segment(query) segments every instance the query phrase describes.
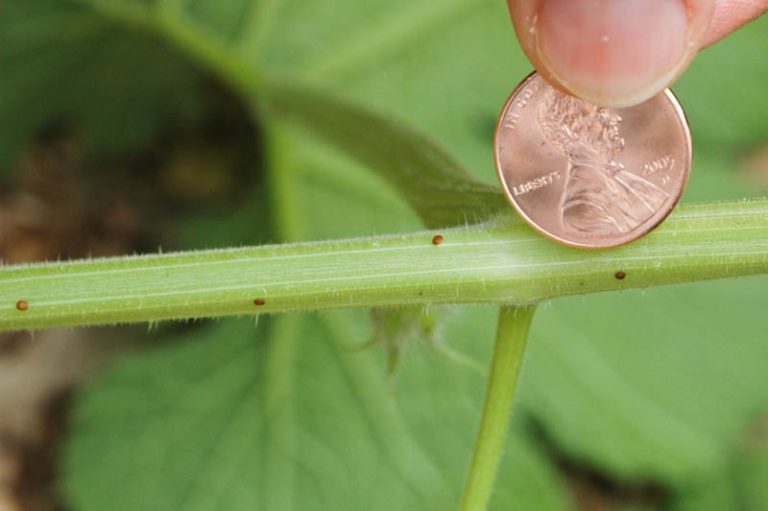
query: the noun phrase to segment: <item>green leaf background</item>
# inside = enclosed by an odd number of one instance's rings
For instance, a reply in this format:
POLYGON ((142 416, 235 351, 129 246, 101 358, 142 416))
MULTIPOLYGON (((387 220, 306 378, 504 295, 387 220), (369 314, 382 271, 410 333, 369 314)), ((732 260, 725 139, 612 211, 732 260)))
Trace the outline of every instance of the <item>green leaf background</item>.
MULTIPOLYGON (((314 239, 397 231, 475 221, 497 209, 490 145, 496 115, 508 93, 530 69, 515 41, 503 2, 486 0, 313 0, 158 1, 142 0, 39 1, 9 0, 0 14, 0 163, 11 162, 41 123, 61 118, 71 120, 93 153, 130 151, 148 144, 169 118, 195 119, 206 109, 204 89, 210 81, 231 89, 269 136, 265 137, 276 234, 284 240, 314 239)), ((73 509, 445 510, 457 505, 480 411, 484 378, 490 352, 495 311, 486 307, 439 308, 438 347, 411 338, 392 387, 382 347, 363 347, 374 333, 365 312, 294 315, 206 324, 195 336, 122 359, 80 396, 62 469, 62 490, 73 509)), ((564 461, 629 487, 656 485, 665 492, 649 509, 768 509, 768 441, 753 432, 768 413, 768 353, 766 277, 555 300, 541 307, 535 320, 514 423, 491 508, 499 510, 574 510, 579 504, 561 468, 564 461)), ((674 88, 687 110, 694 137, 696 159, 686 200, 719 200, 763 193, 745 178, 744 158, 768 139, 767 65, 768 20, 763 19, 702 54, 674 88)), ((242 243, 235 217, 206 223, 219 242, 242 243)), ((189 245, 208 243, 198 229, 190 228, 189 245)))

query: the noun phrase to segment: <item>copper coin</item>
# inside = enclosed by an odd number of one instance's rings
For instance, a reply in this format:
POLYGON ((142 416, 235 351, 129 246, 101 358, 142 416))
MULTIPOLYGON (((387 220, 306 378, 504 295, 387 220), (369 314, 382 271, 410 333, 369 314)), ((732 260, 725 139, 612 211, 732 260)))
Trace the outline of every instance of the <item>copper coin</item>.
POLYGON ((533 72, 516 88, 502 110, 496 131, 494 149, 497 172, 509 201, 530 225, 543 234, 563 244, 587 248, 605 248, 628 243, 650 232, 670 213, 684 190, 689 175, 692 149, 689 129, 682 108, 672 93, 667 90, 636 106, 616 109, 602 107, 563 93, 549 85, 539 74, 533 72))

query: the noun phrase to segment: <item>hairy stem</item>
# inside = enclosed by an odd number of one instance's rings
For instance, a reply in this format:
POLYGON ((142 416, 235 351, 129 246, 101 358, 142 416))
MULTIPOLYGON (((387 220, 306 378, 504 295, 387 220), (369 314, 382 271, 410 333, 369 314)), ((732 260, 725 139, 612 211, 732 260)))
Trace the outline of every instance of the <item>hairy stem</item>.
POLYGON ((558 246, 508 216, 503 220, 459 228, 398 235, 220 250, 0 267, 0 330, 27 329, 58 326, 133 322, 322 309, 434 303, 478 303, 525 304, 560 296, 754 274, 768 272, 768 200, 682 207, 658 230, 636 243, 610 250, 590 251, 558 246))
POLYGON ((461 504, 460 511, 486 511, 500 463, 509 423, 512 406, 515 397, 530 326, 535 310, 534 306, 515 307, 511 306, 500 307, 495 345, 480 426, 461 504))

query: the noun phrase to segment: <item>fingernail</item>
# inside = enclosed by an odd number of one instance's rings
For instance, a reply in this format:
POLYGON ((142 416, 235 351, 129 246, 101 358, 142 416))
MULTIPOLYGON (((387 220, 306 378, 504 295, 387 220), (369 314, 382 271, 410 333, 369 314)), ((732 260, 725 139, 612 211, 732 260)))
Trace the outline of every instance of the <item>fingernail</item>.
POLYGON ((665 87, 685 61, 688 21, 684 0, 541 0, 535 28, 539 58, 556 80, 575 94, 596 103, 611 106, 627 106, 648 99, 665 87))

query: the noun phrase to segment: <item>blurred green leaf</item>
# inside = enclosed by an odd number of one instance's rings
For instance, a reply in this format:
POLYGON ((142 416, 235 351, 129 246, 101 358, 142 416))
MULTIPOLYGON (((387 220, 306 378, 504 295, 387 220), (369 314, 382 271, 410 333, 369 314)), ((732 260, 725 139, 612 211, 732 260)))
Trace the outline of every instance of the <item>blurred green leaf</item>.
POLYGON ((768 440, 764 408, 762 418, 748 428, 742 435, 742 442, 731 451, 728 463, 723 465, 720 470, 703 479, 695 481, 680 490, 674 497, 671 509, 675 511, 761 511, 768 508, 768 440))
POLYGON ((283 197, 282 201, 290 201, 288 206, 295 215, 302 219, 303 229, 317 239, 326 239, 350 237, 364 233, 391 233, 412 231, 421 228, 421 221, 394 187, 377 174, 363 171, 357 161, 335 148, 323 143, 310 134, 302 134, 284 126, 286 146, 280 151, 288 154, 289 161, 281 167, 283 172, 292 173, 291 194, 283 197), (349 210, 366 213, 350 215, 349 210), (341 201, 346 207, 339 207, 341 201))
POLYGON ((201 114, 201 73, 186 59, 159 37, 110 21, 88 9, 68 1, 52 0, 9 0, 3 3, 0 25, 3 42, 0 46, 0 115, 0 165, 8 165, 31 136, 45 124, 56 123, 78 135, 90 150, 99 152, 124 150, 146 145, 163 127, 161 120, 189 121, 201 114))
MULTIPOLYGON (((409 352, 409 363, 393 400, 379 349, 359 349, 371 334, 363 315, 340 313, 317 316, 280 316, 272 321, 262 320, 256 329, 249 321, 226 321, 185 342, 126 359, 83 397, 72 425, 74 431, 64 471, 69 502, 76 509, 182 509, 421 510, 445 510, 456 506, 482 400, 483 376, 467 367, 423 351, 409 352)), ((506 510, 561 510, 567 505, 549 465, 519 434, 511 439, 495 509, 506 510)), ((488 356, 489 342, 465 316, 456 316, 460 324, 449 324, 448 341, 488 356)))
POLYGON ((669 507, 672 511, 743 511, 752 509, 743 507, 735 490, 731 473, 726 470, 711 475, 711 477, 698 480, 673 498, 672 503, 669 507))
POLYGON ((317 137, 330 142, 378 173, 396 187, 429 228, 482 221, 503 208, 503 198, 497 189, 477 182, 441 148, 431 140, 400 123, 307 86, 299 87, 280 82, 270 87, 270 100, 274 107, 299 119, 302 124, 313 130, 317 137))
MULTIPOLYGON (((435 142, 414 129, 366 106, 348 102, 318 88, 307 85, 297 86, 298 81, 294 78, 272 83, 266 96, 270 105, 290 114, 394 184, 431 226, 461 223, 487 217, 503 204, 500 193, 494 188, 475 182, 454 158, 435 142)), ((80 0, 95 10, 91 11, 66 4, 80 23, 89 23, 132 50, 137 42, 125 37, 126 28, 113 32, 112 27, 124 24, 134 31, 151 32, 177 46, 180 51, 236 90, 252 109, 258 110, 263 101, 262 66, 269 71, 272 58, 260 56, 252 40, 259 35, 251 32, 265 29, 264 25, 277 7, 269 2, 151 2, 128 0, 80 0), (99 14, 107 20, 99 26, 99 14)), ((69 108, 84 118, 75 123, 93 139, 113 140, 122 138, 111 131, 102 129, 91 132, 88 123, 117 122, 120 129, 130 130, 130 124, 123 126, 121 114, 98 102, 99 94, 88 94, 82 84, 76 84, 74 106, 43 103, 38 116, 31 118, 25 129, 8 129, 9 137, 17 142, 44 121, 69 108), (83 101, 91 109, 84 109, 77 101, 83 101)), ((190 90, 178 86, 190 76, 179 73, 181 81, 163 84, 164 95, 150 97, 160 104, 130 104, 126 114, 146 113, 148 120, 157 120, 156 112, 166 112, 174 104, 166 98, 177 90, 190 90)), ((10 33, 26 32, 25 20, 55 19, 59 15, 55 9, 30 9, 21 1, 7 23, 10 33)), ((125 56, 118 54, 117 71, 112 72, 99 68, 100 59, 94 64, 101 75, 116 77, 121 85, 135 86, 136 81, 120 74, 119 65, 130 65, 130 72, 134 74, 139 70, 150 80, 166 76, 151 67, 142 69, 125 56)), ((87 75, 89 87, 108 95, 111 101, 116 102, 122 89, 99 77, 87 75)), ((33 32, 17 44, 24 52, 50 37, 33 32)), ((88 51, 94 44, 105 45, 104 40, 78 38, 72 45, 75 53, 88 51)), ((39 67, 27 64, 14 66, 10 58, 5 57, 6 65, 13 70, 19 68, 33 78, 42 73, 39 67)), ((14 83, 4 86, 0 82, 0 89, 14 93, 14 83)), ((140 133, 153 133, 149 126, 141 125, 140 133)), ((124 94, 133 99, 143 99, 142 95, 124 94)), ((128 142, 134 142, 128 137, 121 137, 128 142)))
POLYGON ((299 118, 304 125, 312 129, 318 138, 328 141, 373 169, 395 186, 429 227, 438 227, 484 220, 501 209, 504 201, 498 190, 474 180, 440 147, 425 137, 415 137, 414 131, 398 123, 307 87, 298 87, 281 83, 273 86, 269 97, 276 107, 299 118))
POLYGON ((493 169, 491 143, 498 113, 511 90, 531 69, 518 48, 504 3, 493 0, 435 0, 408 1, 367 0, 363 2, 321 0, 313 2, 287 1, 274 15, 273 29, 265 49, 265 64, 276 73, 297 76, 342 93, 365 107, 388 113, 427 133, 447 147, 462 164, 482 180, 496 185, 497 180, 493 169))
POLYGON ((719 471, 729 462, 731 452, 740 442, 745 426, 768 401, 768 346, 766 342, 765 291, 768 279, 762 277, 741 281, 728 281, 649 290, 645 292, 560 300, 541 310, 534 330, 523 402, 540 421, 554 442, 581 462, 629 481, 657 480, 681 486, 719 471), (734 307, 722 303, 724 299, 734 302, 734 307), (713 314, 726 309, 728 314, 713 314))
POLYGON ((753 510, 759 510, 768 509, 768 442, 763 431, 763 435, 758 445, 748 445, 737 463, 737 493, 741 496, 742 509, 753 510))
POLYGON ((765 144, 768 133, 768 102, 765 98, 765 89, 768 82, 768 68, 765 64, 765 57, 768 50, 768 18, 764 17, 731 35, 725 40, 703 51, 673 88, 683 102, 690 123, 697 156, 721 155, 738 156, 738 152, 754 144, 765 144))

